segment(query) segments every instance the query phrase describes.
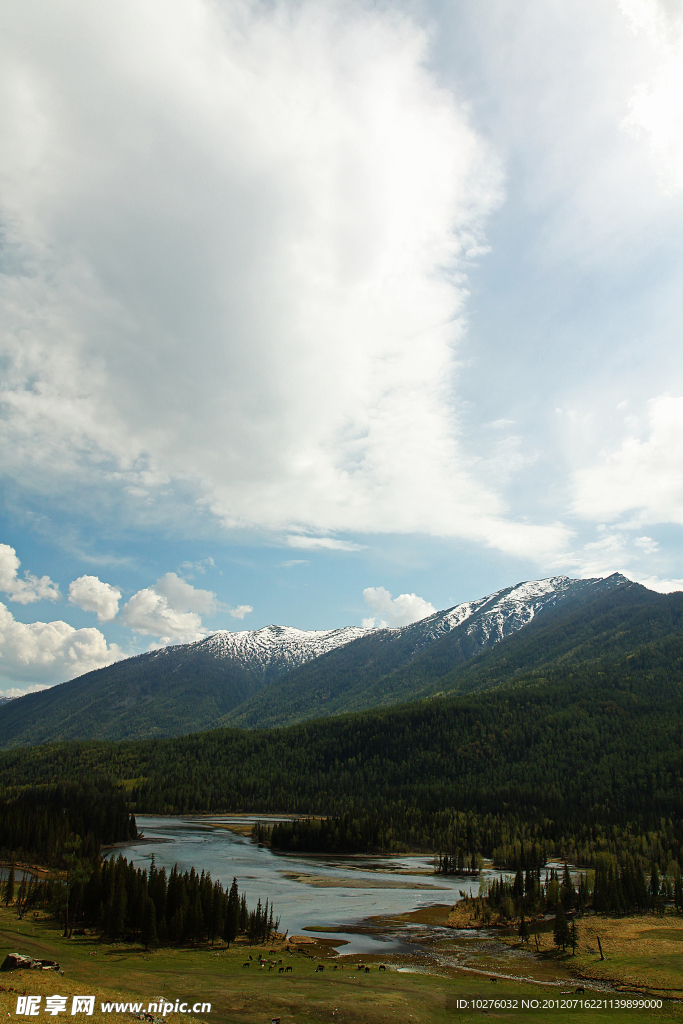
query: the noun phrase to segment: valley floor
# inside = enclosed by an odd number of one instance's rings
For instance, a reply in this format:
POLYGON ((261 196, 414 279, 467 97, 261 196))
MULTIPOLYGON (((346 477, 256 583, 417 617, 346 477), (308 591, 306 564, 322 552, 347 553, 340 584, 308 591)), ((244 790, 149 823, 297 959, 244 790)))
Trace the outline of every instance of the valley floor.
POLYGON ((47 1020, 44 997, 57 994, 68 997, 66 1016, 70 1016, 72 995, 95 995, 94 1020, 131 1022, 131 1010, 102 1012, 102 1002, 141 1002, 144 1009, 155 1000, 211 1003, 211 1013, 165 1013, 166 1021, 266 1024, 276 1016, 285 1024, 384 1024, 442 1024, 486 1012, 497 1019, 580 1021, 593 1012, 621 1022, 683 1021, 680 968, 683 937, 683 921, 672 917, 588 918, 581 922, 577 958, 553 952, 547 937, 539 957, 515 938, 445 928, 450 908, 437 906, 393 919, 393 926, 410 936, 410 951, 384 956, 385 971, 379 971, 379 957, 363 957, 370 972, 356 970, 358 959, 337 954, 333 935, 310 937, 308 941, 253 947, 242 941, 228 950, 222 945, 145 952, 140 945, 106 942, 88 935, 65 939, 54 922, 43 917, 18 920, 12 908, 0 908, 0 961, 9 951, 58 960, 64 973, 20 971, 0 974, 0 1016, 16 1019, 17 996, 32 993, 43 997, 39 1019, 47 1020), (662 998, 661 1008, 634 1007, 628 1004, 656 997, 662 998), (259 954, 276 963, 272 970, 258 968, 259 954), (599 933, 606 958, 601 962, 595 948, 599 933), (279 967, 292 967, 292 972, 280 973, 279 967))

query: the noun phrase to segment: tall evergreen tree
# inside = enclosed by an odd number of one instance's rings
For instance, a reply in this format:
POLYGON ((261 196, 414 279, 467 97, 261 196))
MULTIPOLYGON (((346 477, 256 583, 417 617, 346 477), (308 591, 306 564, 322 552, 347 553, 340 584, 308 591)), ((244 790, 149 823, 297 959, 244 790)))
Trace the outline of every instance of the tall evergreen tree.
POLYGON ((556 909, 556 915, 553 935, 556 946, 561 947, 564 953, 567 944, 571 941, 571 936, 567 919, 562 903, 558 901, 556 909))
POLYGON ((144 902, 142 918, 141 937, 146 950, 152 945, 157 944, 156 910, 154 902, 148 895, 144 902))
POLYGON ((3 896, 6 908, 14 900, 15 884, 15 867, 12 863, 6 884, 3 896))
POLYGON ((236 877, 233 880, 228 897, 224 936, 228 946, 236 939, 240 926, 240 901, 236 877))

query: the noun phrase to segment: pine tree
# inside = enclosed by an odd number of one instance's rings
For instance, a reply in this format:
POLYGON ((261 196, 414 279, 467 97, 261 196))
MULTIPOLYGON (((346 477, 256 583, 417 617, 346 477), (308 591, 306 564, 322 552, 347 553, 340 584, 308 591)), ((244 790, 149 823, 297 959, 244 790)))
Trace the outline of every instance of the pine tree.
POLYGON ((118 878, 115 887, 111 909, 109 916, 109 936, 114 939, 120 938, 124 932, 127 897, 125 882, 122 872, 118 878))
POLYGON ((228 897, 225 925, 224 937, 228 945, 236 939, 240 925, 240 902, 236 877, 233 880, 228 897))
POLYGON ((6 908, 14 900, 15 882, 15 867, 12 863, 8 878, 5 886, 4 897, 3 896, 6 908))
POLYGON ((567 944, 571 941, 571 936, 565 912, 561 902, 557 902, 556 915, 553 936, 554 934, 554 941, 556 946, 561 946, 564 953, 567 944))
POLYGON ((521 867, 517 871, 515 877, 512 892, 513 897, 516 899, 520 899, 524 894, 524 879, 521 867))
POLYGON ((563 906, 566 912, 572 910, 575 904, 576 898, 576 892, 567 863, 565 863, 564 868, 563 882, 561 889, 561 897, 563 906))
POLYGON ((145 900, 143 910, 141 934, 142 941, 144 942, 146 951, 150 945, 157 944, 156 911, 154 901, 148 896, 145 900))

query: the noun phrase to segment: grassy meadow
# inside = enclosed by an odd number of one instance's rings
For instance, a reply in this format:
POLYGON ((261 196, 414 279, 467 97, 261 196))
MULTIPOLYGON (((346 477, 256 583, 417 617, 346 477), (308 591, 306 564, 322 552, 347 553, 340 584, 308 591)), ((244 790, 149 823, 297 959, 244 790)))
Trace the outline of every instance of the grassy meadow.
MULTIPOLYGON (((456 1019, 473 1020, 473 1007, 459 1008, 458 1000, 518 1001, 517 1008, 491 1005, 477 1009, 475 1014, 516 1021, 554 1019, 570 1022, 585 1019, 586 1009, 543 1008, 543 1000, 634 999, 633 993, 596 991, 587 979, 585 996, 573 994, 581 978, 610 979, 616 985, 637 984, 649 991, 673 996, 675 984, 681 985, 678 949, 683 952, 683 922, 673 918, 587 919, 582 923, 581 950, 575 959, 546 951, 538 958, 525 951, 536 967, 527 973, 534 981, 522 981, 504 977, 509 965, 499 972, 495 985, 486 973, 439 964, 438 943, 427 968, 406 970, 406 957, 386 958, 387 972, 380 972, 377 958, 364 958, 371 972, 357 972, 357 958, 333 958, 331 946, 312 942, 294 949, 282 942, 266 947, 249 946, 242 940, 228 950, 221 944, 190 949, 170 948, 146 952, 139 944, 111 943, 88 935, 65 939, 56 924, 45 917, 18 920, 12 908, 0 908, 0 957, 11 951, 58 960, 64 972, 16 971, 0 975, 0 1015, 14 1020, 17 994, 67 995, 69 1017, 72 994, 96 995, 96 1010, 92 1020, 132 1019, 131 1014, 101 1013, 101 1001, 141 1001, 145 1004, 156 999, 211 1002, 211 1014, 167 1014, 167 1020, 268 1024, 276 1016, 285 1024, 319 1024, 323 1022, 350 1024, 418 1024, 445 1024, 456 1019), (286 974, 258 968, 259 953, 294 969, 286 974), (607 959, 603 963, 592 949, 600 933, 607 959), (522 999, 540 1001, 538 1009, 522 1009, 522 999)), ((600 1009, 603 1018, 630 1021, 683 1021, 683 1005, 666 999, 661 1009, 600 1009)), ((495 965, 483 962, 481 970, 495 972, 495 965)), ((38 1020, 48 1018, 42 1008, 38 1020)))

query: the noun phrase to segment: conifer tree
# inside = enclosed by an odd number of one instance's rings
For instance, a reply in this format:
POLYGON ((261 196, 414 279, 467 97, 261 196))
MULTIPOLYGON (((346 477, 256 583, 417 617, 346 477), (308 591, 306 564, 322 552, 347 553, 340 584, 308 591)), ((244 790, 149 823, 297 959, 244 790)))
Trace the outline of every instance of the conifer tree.
POLYGON ((553 935, 556 946, 561 946, 564 953, 567 944, 571 941, 571 936, 565 912, 561 902, 559 900, 556 907, 556 915, 553 935))
POLYGON ((141 937, 146 950, 152 945, 157 944, 156 914, 156 910, 154 902, 151 897, 147 896, 144 903, 142 919, 141 937))
POLYGON ((4 897, 5 906, 7 907, 14 900, 15 882, 15 867, 12 863, 8 878, 5 886, 4 897))
POLYGON ((240 902, 236 878, 233 879, 228 898, 224 937, 228 945, 236 939, 240 926, 240 902))

